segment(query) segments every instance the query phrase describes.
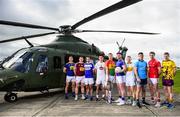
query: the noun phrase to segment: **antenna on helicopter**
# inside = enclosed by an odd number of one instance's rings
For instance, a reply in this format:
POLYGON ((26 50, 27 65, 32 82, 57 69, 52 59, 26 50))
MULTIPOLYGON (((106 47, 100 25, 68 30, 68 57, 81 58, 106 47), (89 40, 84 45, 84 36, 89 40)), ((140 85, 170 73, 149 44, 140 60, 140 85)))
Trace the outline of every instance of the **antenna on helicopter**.
POLYGON ((123 45, 126 39, 124 38, 120 46, 118 42, 115 43, 118 45, 119 51, 120 52, 122 53, 123 59, 125 59, 127 51, 128 51, 128 48, 124 46, 123 48, 123 45))

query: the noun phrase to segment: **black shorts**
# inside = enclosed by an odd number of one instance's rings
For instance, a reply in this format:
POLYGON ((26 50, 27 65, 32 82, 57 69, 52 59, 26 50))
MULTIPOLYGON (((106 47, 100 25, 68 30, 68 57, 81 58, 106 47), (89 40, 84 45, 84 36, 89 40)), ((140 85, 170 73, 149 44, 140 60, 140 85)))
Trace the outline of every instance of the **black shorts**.
POLYGON ((147 85, 147 78, 145 79, 141 79, 141 82, 137 82, 137 86, 143 86, 147 85))

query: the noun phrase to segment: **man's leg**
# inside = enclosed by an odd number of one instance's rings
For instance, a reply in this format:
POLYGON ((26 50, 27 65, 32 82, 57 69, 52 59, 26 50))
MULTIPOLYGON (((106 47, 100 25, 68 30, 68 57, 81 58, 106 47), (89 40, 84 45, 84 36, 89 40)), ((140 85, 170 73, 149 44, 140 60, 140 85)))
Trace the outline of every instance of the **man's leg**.
POLYGON ((84 100, 85 99, 84 92, 84 82, 82 78, 81 83, 81 89, 82 99, 84 100))
POLYGON ((75 100, 78 100, 78 92, 79 84, 80 83, 76 82, 75 95, 75 100))
POLYGON ((72 81, 72 96, 75 97, 75 83, 76 85, 75 81, 72 81))
POLYGON ((66 81, 65 94, 65 99, 68 99, 68 93, 69 83, 70 82, 66 81))
POLYGON ((154 93, 154 88, 150 78, 149 79, 148 85, 151 97, 151 100, 154 104, 154 95, 155 91, 154 93))
POLYGON ((97 84, 96 85, 96 101, 100 100, 99 99, 99 86, 101 85, 97 84))
POLYGON ((136 96, 137 105, 140 109, 141 107, 140 102, 139 97, 140 99, 141 86, 142 85, 137 85, 136 96))

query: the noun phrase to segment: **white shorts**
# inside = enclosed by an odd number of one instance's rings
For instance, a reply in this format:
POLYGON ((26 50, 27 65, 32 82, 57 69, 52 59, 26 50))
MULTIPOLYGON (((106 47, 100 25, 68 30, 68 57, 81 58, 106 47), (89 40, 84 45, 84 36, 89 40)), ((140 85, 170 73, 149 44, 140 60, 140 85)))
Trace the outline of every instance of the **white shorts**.
POLYGON ((110 82, 115 83, 115 76, 109 76, 108 82, 109 80, 110 82))
POLYGON ((79 83, 84 83, 84 81, 85 77, 83 76, 76 76, 76 84, 79 83))
POLYGON ((94 78, 86 78, 84 79, 85 85, 90 85, 94 84, 94 78))
POLYGON ((158 84, 159 78, 149 78, 149 83, 154 85, 157 84, 158 84))
POLYGON ((96 81, 96 85, 98 85, 102 84, 104 87, 105 83, 105 78, 104 78, 100 77, 102 78, 97 78, 96 81))
POLYGON ((126 83, 126 80, 125 75, 123 76, 116 76, 116 83, 121 84, 122 83, 126 83))
POLYGON ((136 81, 135 77, 126 77, 126 86, 135 86, 136 85, 136 81))
POLYGON ((66 76, 66 82, 69 82, 67 83, 71 82, 75 82, 76 81, 75 76, 66 76))

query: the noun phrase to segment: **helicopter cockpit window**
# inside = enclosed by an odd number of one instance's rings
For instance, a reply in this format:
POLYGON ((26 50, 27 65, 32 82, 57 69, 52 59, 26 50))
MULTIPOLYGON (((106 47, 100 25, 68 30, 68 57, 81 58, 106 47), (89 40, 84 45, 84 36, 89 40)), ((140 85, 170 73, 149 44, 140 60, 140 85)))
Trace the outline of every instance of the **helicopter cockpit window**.
POLYGON ((26 51, 26 50, 22 50, 18 52, 11 58, 11 59, 3 64, 3 67, 6 68, 12 69, 19 72, 25 73, 29 72, 32 61, 32 57, 33 53, 29 52, 26 51))
POLYGON ((54 69, 61 69, 61 58, 57 56, 56 55, 53 59, 54 65, 54 69))
POLYGON ((36 72, 41 73, 46 73, 48 69, 48 57, 45 55, 40 55, 38 59, 38 64, 36 70, 36 72))

